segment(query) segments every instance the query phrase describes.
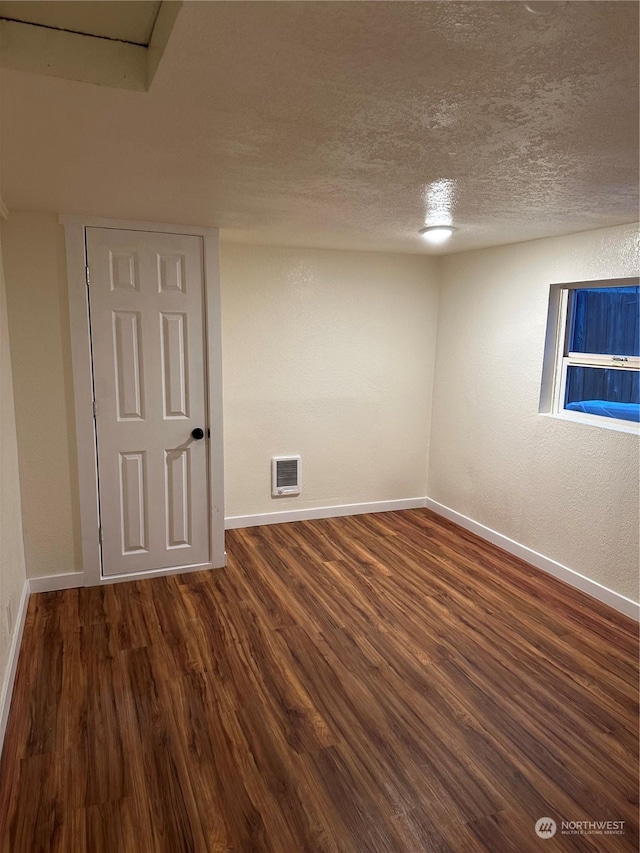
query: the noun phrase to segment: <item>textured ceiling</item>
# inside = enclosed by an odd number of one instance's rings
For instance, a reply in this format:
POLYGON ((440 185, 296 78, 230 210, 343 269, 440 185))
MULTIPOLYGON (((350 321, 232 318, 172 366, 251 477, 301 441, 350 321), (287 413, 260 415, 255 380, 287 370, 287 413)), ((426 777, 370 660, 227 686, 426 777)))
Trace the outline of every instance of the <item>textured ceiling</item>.
POLYGON ((276 244, 417 252, 428 251, 416 233, 421 226, 449 219, 459 228, 445 252, 498 244, 634 221, 638 216, 638 4, 634 2, 569 2, 556 4, 553 14, 531 14, 521 2, 193 2, 183 6, 150 92, 136 93, 9 71, 2 72, 2 196, 9 207, 222 227, 226 238, 276 244))

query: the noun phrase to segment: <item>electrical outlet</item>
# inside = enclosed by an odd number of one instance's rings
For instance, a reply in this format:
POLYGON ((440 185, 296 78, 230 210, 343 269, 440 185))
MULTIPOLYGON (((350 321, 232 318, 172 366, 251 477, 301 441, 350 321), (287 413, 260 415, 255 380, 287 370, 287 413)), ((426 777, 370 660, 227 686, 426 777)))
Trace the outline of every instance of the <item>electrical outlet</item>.
POLYGON ((6 604, 5 611, 7 631, 10 636, 12 632, 13 620, 11 604, 10 602, 6 604))

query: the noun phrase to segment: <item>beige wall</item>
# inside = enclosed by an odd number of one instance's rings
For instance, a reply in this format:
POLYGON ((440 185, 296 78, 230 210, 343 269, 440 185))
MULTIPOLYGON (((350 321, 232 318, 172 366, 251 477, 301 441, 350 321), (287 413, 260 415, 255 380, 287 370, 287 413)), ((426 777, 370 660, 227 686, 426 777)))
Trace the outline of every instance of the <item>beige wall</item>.
POLYGON ((5 272, 12 348, 14 391, 22 496, 25 557, 29 577, 69 573, 80 569, 79 528, 74 420, 65 259, 63 230, 54 215, 12 212, 3 227, 5 272))
POLYGON ((223 339, 226 516, 231 516, 422 496, 425 492, 437 309, 436 265, 432 258, 319 250, 269 248, 222 244, 221 255, 223 339), (270 458, 286 454, 302 455, 303 492, 299 497, 271 498, 270 458))
POLYGON ((462 254, 443 259, 428 491, 433 499, 481 523, 627 597, 638 601, 638 439, 634 435, 562 420, 538 414, 549 283, 630 276, 638 273, 637 226, 622 227, 462 254))
MULTIPOLYGON (((408 498, 424 495, 437 303, 434 260, 417 257, 223 245, 221 250, 224 352, 226 515, 240 515, 337 504, 408 498), (288 451, 303 454, 303 494, 298 498, 270 498, 270 457, 288 451)), ((6 224, 6 272, 13 355, 27 569, 29 577, 66 573, 81 569, 75 437, 63 230, 53 215, 13 212, 6 224)))
MULTIPOLYGON (((638 440, 631 435, 537 415, 549 282, 630 275, 638 270, 634 227, 618 228, 457 255, 435 261, 426 257, 221 245, 227 517, 320 506, 408 498, 424 494, 622 594, 637 600, 638 541, 638 440), (285 452, 303 456, 303 494, 298 498, 270 498, 269 459, 285 452), (438 341, 432 419, 430 402, 437 311, 438 341), (442 284, 439 310, 436 283, 439 270, 442 284)), ((29 577, 70 572, 80 568, 79 531, 73 404, 63 231, 53 215, 11 213, 3 232, 27 569, 29 577)))
POLYGON ((25 583, 25 563, 23 547, 20 491, 10 347, 1 246, 0 247, 0 679, 1 697, 5 695, 5 680, 11 643, 19 612, 19 606, 25 583), (12 631, 8 630, 6 615, 7 604, 11 611, 12 631))

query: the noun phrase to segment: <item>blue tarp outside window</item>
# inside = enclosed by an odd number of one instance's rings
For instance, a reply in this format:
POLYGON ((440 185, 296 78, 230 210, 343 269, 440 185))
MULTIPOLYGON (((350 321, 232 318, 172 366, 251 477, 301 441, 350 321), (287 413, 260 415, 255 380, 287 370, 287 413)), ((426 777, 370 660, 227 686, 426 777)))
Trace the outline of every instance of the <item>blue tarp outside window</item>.
MULTIPOLYGON (((586 353, 627 357, 640 355, 640 287, 613 287, 609 288, 577 289, 570 292, 570 325, 567 352, 586 353)), ((565 409, 632 421, 640 422, 640 374, 636 371, 611 368, 570 365, 567 370, 565 409)))

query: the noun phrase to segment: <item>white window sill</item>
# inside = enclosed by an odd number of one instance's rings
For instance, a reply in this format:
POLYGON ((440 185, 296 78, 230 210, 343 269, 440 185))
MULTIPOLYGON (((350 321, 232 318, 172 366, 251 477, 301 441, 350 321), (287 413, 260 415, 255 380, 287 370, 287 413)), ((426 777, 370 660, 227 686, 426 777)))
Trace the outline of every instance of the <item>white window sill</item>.
POLYGON ((578 412, 568 411, 564 411, 560 413, 546 412, 540 412, 539 414, 546 417, 583 424, 636 435, 640 435, 640 424, 634 422, 630 422, 609 418, 590 415, 578 412))

